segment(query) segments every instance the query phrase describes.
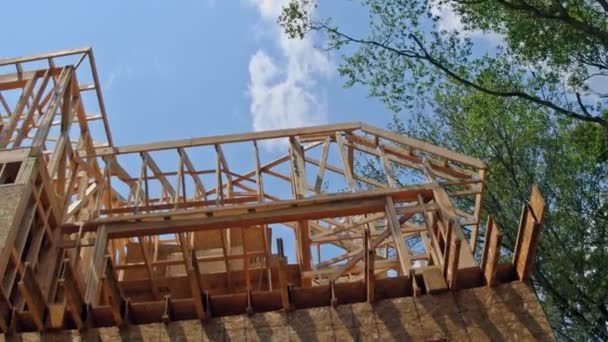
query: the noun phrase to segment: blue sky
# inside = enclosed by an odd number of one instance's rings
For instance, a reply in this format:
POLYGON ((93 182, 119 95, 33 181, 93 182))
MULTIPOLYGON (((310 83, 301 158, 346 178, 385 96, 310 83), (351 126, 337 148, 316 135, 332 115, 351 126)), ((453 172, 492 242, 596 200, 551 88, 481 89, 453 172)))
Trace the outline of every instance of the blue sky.
MULTIPOLYGON (((99 2, 63 1, 30 3, 12 2, 3 5, 3 27, 12 28, 10 34, 0 35, 0 57, 12 57, 86 46, 93 47, 114 143, 119 145, 296 126, 353 121, 363 121, 383 127, 390 121, 392 115, 379 100, 367 98, 364 88, 344 89, 335 69, 340 56, 333 56, 319 50, 317 40, 288 41, 276 23, 276 17, 280 10, 281 0, 256 0, 218 1, 200 0, 175 3, 168 1, 123 1, 99 2)), ((361 30, 368 17, 359 6, 349 1, 332 1, 322 8, 328 16, 343 10, 346 5, 349 10, 349 21, 345 24, 349 30, 361 30)), ((289 233, 275 230, 275 237, 284 237, 290 261, 294 261, 293 242, 289 233)))
MULTIPOLYGON (((113 137, 116 145, 284 127, 350 121, 364 121, 384 127, 393 115, 376 99, 367 98, 364 89, 344 89, 335 69, 340 59, 315 48, 320 44, 312 41, 287 42, 276 23, 275 16, 282 1, 256 0, 218 1, 200 0, 175 3, 167 1, 123 1, 99 2, 63 1, 30 3, 12 2, 4 4, 3 27, 12 28, 10 33, 0 36, 0 57, 10 57, 91 45, 94 50, 113 137)), ((366 19, 358 6, 350 5, 354 22, 366 19)), ((340 1, 326 9, 329 14, 339 6, 349 2, 340 1)))
MULTIPOLYGON (((378 99, 367 97, 365 89, 355 88, 344 89, 336 70, 341 57, 319 50, 320 42, 308 38, 302 41, 289 41, 275 22, 284 0, 238 0, 234 1, 188 0, 177 3, 169 1, 115 1, 97 2, 71 1, 9 2, 3 5, 3 27, 11 30, 0 36, 0 57, 12 57, 86 46, 93 47, 114 143, 118 145, 319 124, 360 121, 383 127, 391 120, 392 114, 378 99)), ((356 1, 324 1, 318 10, 320 15, 339 17, 341 28, 353 35, 364 35, 368 18, 364 10, 356 1)), ((459 28, 457 20, 449 15, 442 25, 449 29, 459 28)), ((292 241, 286 240, 286 250, 292 251, 292 241)), ((243 152, 251 155, 251 149, 243 152)))

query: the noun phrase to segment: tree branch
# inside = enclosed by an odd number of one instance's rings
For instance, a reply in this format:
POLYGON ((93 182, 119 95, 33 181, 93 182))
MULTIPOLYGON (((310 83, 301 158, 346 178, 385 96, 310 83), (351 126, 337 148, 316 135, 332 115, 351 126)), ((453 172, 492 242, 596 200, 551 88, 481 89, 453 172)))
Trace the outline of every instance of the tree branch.
POLYGON ((518 11, 526 13, 534 17, 558 21, 560 21, 586 34, 592 35, 601 40, 604 44, 608 44, 608 32, 580 21, 574 19, 566 12, 560 11, 561 15, 553 15, 531 5, 523 1, 517 1, 518 4, 510 1, 502 0, 495 0, 500 4, 508 8, 518 11))
POLYGON ((486 88, 462 77, 454 72, 431 56, 417 37, 410 35, 410 36, 424 53, 424 59, 442 71, 450 77, 463 84, 463 85, 471 87, 479 91, 492 95, 504 97, 518 97, 529 101, 552 109, 559 113, 578 120, 597 123, 607 128, 608 128, 608 121, 598 116, 592 116, 588 114, 580 114, 557 105, 551 102, 529 94, 519 91, 500 91, 486 88))
POLYGON ((319 31, 324 30, 338 37, 354 43, 374 46, 391 52, 401 56, 418 60, 424 60, 443 72, 451 78, 464 85, 485 93, 491 95, 503 97, 515 97, 527 100, 551 109, 559 113, 572 118, 583 121, 597 123, 604 127, 608 128, 608 121, 598 116, 592 116, 586 110, 583 114, 575 112, 551 102, 521 91, 500 91, 486 88, 467 79, 457 74, 432 56, 416 36, 412 34, 409 35, 414 41, 423 54, 410 50, 401 50, 379 42, 372 40, 356 38, 323 24, 311 25, 311 29, 319 31))
POLYGON ((608 12, 608 2, 605 0, 596 0, 604 10, 607 14, 608 12))

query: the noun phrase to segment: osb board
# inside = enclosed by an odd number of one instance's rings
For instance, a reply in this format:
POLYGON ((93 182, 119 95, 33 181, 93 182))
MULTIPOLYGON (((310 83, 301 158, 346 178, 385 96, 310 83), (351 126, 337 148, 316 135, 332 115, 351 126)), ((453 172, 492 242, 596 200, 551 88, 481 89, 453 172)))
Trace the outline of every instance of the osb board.
MULTIPOLYGON (((44 341, 84 340, 91 341, 257 341, 443 341, 554 341, 550 327, 542 310, 531 289, 523 283, 515 282, 492 288, 478 288, 418 297, 405 297, 379 301, 373 305, 364 303, 304 309, 286 313, 279 311, 256 314, 250 316, 242 315, 214 318, 202 323, 193 320, 176 322, 135 325, 119 329, 114 327, 93 329, 80 333, 73 331, 44 334, 44 341)), ((41 336, 37 333, 23 333, 22 341, 41 341, 41 336)))
MULTIPOLYGON (((5 245, 13 242, 7 241, 10 237, 11 230, 15 229, 17 228, 13 228, 20 219, 16 217, 23 206, 22 199, 28 187, 24 185, 0 185, 0 251, 4 249, 5 245)), ((13 238, 15 233, 13 232, 13 238)))

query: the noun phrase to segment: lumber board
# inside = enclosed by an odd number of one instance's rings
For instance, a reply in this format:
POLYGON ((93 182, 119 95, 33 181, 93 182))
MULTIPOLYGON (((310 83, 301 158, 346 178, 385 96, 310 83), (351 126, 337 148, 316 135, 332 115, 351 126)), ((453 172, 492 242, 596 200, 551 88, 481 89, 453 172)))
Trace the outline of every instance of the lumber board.
POLYGON ((252 140, 265 140, 293 136, 304 136, 308 134, 330 133, 343 130, 355 130, 361 128, 361 123, 347 123, 339 124, 286 129, 272 130, 260 132, 247 133, 185 139, 152 143, 122 146, 111 148, 101 148, 96 150, 97 155, 102 156, 108 154, 114 154, 137 153, 147 151, 152 151, 190 147, 240 142, 252 140))
POLYGON ((500 249, 502 237, 499 227, 495 223, 493 218, 489 215, 486 227, 486 236, 481 258, 481 268, 487 284, 487 286, 494 286, 496 282, 496 273, 500 256, 500 249))
POLYGON ((30 265, 31 264, 25 263, 22 278, 18 284, 19 290, 28 306, 28 310, 35 324, 38 331, 44 330, 45 320, 48 309, 46 301, 30 265))

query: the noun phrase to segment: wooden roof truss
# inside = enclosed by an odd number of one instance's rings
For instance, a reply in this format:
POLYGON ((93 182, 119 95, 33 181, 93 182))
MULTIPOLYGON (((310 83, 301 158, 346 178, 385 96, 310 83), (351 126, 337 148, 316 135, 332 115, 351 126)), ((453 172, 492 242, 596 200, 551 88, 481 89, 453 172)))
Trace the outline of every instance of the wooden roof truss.
POLYGON ((537 190, 524 214, 514 263, 499 264, 500 232, 493 220, 480 224, 486 165, 483 161, 359 122, 120 146, 113 145, 91 48, 86 48, 0 61, 0 115, 2 126, 0 132, 0 188, 23 193, 11 224, 4 228, 9 233, 0 253, 0 330, 5 332, 86 326, 88 320, 94 325, 138 323, 247 312, 342 303, 403 295, 436 292, 527 277, 545 206, 537 190), (285 238, 293 243, 294 249, 285 253, 285 238), (84 105, 96 107, 100 114, 89 114, 84 105), (273 240, 281 226, 289 233, 273 240), (375 165, 374 172, 361 166, 368 161, 375 165))

